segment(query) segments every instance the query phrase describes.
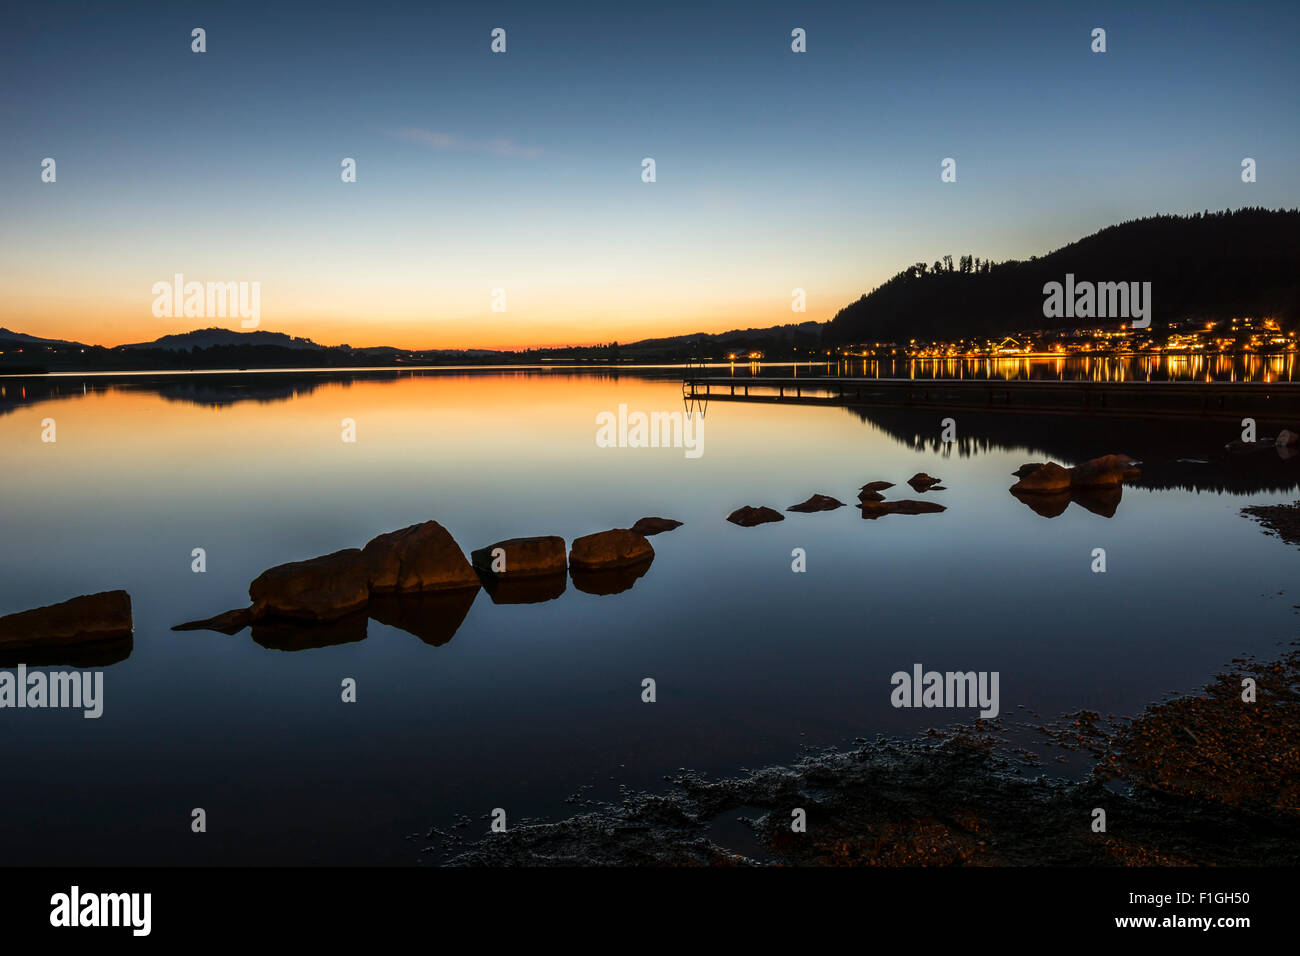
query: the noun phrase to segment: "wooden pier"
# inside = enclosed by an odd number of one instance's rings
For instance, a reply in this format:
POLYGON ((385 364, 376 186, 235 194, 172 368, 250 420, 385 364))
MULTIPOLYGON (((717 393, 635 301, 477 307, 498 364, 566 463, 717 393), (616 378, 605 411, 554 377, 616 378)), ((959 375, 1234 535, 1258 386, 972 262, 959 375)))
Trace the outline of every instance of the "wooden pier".
POLYGON ((690 400, 724 400, 808 404, 918 406, 1035 412, 1062 412, 1143 415, 1176 415, 1223 419, 1246 417, 1293 420, 1300 416, 1300 382, 1076 381, 1038 380, 871 378, 818 375, 798 376, 748 376, 688 375, 683 380, 683 395, 690 400))

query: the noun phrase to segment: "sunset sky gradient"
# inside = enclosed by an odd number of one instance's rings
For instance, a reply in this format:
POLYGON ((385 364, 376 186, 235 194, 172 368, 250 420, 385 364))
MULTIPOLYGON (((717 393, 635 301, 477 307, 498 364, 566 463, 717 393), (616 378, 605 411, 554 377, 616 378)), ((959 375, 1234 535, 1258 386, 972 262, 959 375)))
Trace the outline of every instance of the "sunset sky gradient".
POLYGON ((1294 53, 1300 10, 1294 2, 1246 6, 1093 4, 1082 10, 1034 4, 695 4, 671 14, 658 5, 534 4, 477 5, 317 4, 301 7, 237 2, 196 6, 56 4, 15 8, 0 40, 0 325, 31 334, 114 345, 223 322, 153 317, 151 285, 181 272, 190 280, 261 282, 262 327, 323 342, 432 348, 583 344, 826 318, 910 263, 969 253, 998 260, 1041 254, 1117 221, 1158 213, 1297 204, 1300 179, 1300 63, 1294 53), (489 52, 491 29, 507 29, 508 53, 489 52), (1240 182, 1242 157, 1258 160, 1258 183, 1240 182), (358 183, 340 183, 342 158, 357 159, 358 183), (957 159, 958 182, 940 183, 940 160, 957 159), (807 29, 808 53, 790 52, 790 30, 807 29), (1108 53, 1090 52, 1090 31, 1107 29, 1108 53), (207 53, 190 52, 192 27, 207 29, 207 53), (792 288, 807 289, 807 314, 791 313, 792 288), (656 158, 658 182, 641 182, 642 157, 656 158), (57 159, 57 183, 40 182, 45 156, 57 159), (507 313, 490 311, 492 289, 506 289, 507 313))

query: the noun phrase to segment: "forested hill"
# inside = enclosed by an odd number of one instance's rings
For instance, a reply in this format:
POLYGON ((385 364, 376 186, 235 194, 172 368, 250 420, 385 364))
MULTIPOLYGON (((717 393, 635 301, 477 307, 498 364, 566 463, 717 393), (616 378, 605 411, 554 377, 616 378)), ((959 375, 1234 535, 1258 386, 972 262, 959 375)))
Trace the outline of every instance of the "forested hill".
POLYGON ((967 256, 929 264, 915 264, 841 310, 826 327, 825 344, 943 339, 1004 335, 1020 331, 1113 322, 1044 318, 1044 283, 1063 282, 1068 272, 1079 282, 1151 282, 1152 328, 1180 319, 1274 316, 1290 330, 1300 325, 1300 210, 1247 209, 1182 216, 1158 216, 1116 224, 1046 255, 1028 260, 993 263, 967 256))

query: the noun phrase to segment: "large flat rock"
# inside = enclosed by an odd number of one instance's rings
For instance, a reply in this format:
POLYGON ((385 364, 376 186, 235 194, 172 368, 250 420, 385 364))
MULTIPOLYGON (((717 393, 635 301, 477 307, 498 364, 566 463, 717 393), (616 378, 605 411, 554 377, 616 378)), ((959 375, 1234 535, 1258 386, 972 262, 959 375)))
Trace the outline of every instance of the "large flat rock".
POLYGON ((266 570, 250 584, 249 594, 254 606, 254 617, 276 617, 322 621, 338 619, 365 606, 369 599, 370 593, 360 550, 351 548, 303 561, 288 563, 266 570))
POLYGON ((0 617, 0 651, 9 654, 31 650, 78 648, 101 643, 116 644, 133 635, 131 598, 125 590, 113 590, 73 598, 63 602, 0 617))
POLYGON ((654 550, 645 536, 628 529, 614 529, 584 536, 574 540, 570 554, 570 565, 574 568, 584 570, 600 570, 628 566, 654 558, 654 550))
POLYGON ((538 536, 513 538, 497 542, 472 552, 472 565, 481 574, 504 578, 512 578, 545 575, 563 575, 567 569, 565 542, 560 536, 538 536), (500 552, 500 561, 493 555, 496 551, 500 552))

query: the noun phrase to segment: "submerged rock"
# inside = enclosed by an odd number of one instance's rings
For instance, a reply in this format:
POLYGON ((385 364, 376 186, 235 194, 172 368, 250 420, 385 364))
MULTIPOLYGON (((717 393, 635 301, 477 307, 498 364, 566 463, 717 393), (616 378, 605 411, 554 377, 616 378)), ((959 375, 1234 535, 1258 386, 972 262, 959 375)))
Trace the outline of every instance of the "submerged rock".
POLYGON ((673 530, 678 527, 682 526, 683 522, 672 519, 667 519, 660 517, 643 517, 633 524, 631 530, 646 536, 654 535, 673 530))
POLYGON ((1058 464, 1049 462, 1025 475, 1010 489, 1013 494, 1051 494, 1066 490, 1071 486, 1071 472, 1058 464))
POLYGON ((249 591, 256 617, 272 616, 312 620, 332 620, 364 607, 371 596, 361 550, 351 548, 308 560, 284 564, 265 571, 250 584, 249 591))
POLYGON ((743 506, 727 516, 726 520, 743 527, 750 527, 765 523, 780 521, 784 520, 784 515, 777 511, 765 506, 756 507, 748 506, 743 506))
POLYGON ((507 539, 476 550, 472 554, 473 567, 483 576, 504 577, 508 578, 541 575, 563 575, 567 569, 565 545, 564 539, 558 536, 539 536, 507 539), (501 554, 493 556, 499 550, 501 554))
POLYGON ((863 502, 860 506, 863 518, 872 519, 888 514, 904 514, 911 515, 933 513, 938 513, 946 511, 946 507, 937 503, 912 500, 899 500, 879 502, 863 502))
POLYGON ((832 497, 820 494, 814 494, 803 502, 786 509, 791 512, 809 513, 836 509, 844 506, 844 503, 832 497))
POLYGON ((479 586, 478 578, 462 550, 448 531, 436 521, 430 521, 378 536, 368 543, 360 554, 368 587, 373 593, 448 590, 479 586))
POLYGON ((587 570, 598 570, 631 565, 653 558, 654 550, 644 535, 628 529, 615 529, 588 535, 575 539, 570 552, 569 561, 572 567, 587 570))
POLYGON ((130 655, 133 644, 133 624, 131 600, 126 590, 114 590, 76 597, 66 601, 0 617, 0 666, 21 663, 37 666, 65 664, 69 666, 94 666, 115 663, 130 655))
POLYGON ((183 623, 172 627, 172 631, 210 630, 217 631, 228 635, 232 635, 255 622, 259 617, 256 607, 232 609, 207 619, 183 623))

